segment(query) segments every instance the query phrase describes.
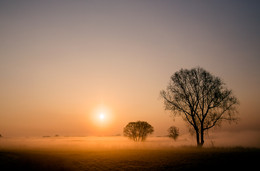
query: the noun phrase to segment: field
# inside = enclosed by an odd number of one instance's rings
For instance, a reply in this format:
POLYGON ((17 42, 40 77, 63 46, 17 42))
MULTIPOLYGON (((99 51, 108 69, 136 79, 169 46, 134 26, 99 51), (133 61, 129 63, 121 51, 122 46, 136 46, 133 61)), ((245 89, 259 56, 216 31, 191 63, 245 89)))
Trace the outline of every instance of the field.
POLYGON ((259 167, 256 161, 260 154, 260 149, 252 148, 232 147, 218 148, 208 147, 200 149, 190 146, 174 146, 165 139, 162 138, 158 141, 149 141, 145 143, 133 143, 120 137, 112 138, 106 138, 99 137, 95 138, 45 138, 23 139, 11 139, 7 140, 1 139, 0 144, 0 166, 1 170, 83 170, 189 170, 193 169, 208 170, 228 170, 243 169, 252 170, 259 167))

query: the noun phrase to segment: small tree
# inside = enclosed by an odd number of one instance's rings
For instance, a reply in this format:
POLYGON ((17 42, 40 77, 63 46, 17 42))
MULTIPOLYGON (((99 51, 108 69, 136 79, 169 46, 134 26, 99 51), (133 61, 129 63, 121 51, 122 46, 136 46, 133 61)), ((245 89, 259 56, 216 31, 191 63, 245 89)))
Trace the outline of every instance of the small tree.
POLYGON ((168 130, 168 137, 172 138, 173 139, 176 141, 179 135, 179 129, 177 127, 173 126, 171 126, 168 130))
POLYGON ((173 116, 180 115, 189 124, 196 134, 197 146, 201 147, 204 143, 204 133, 217 125, 220 125, 222 121, 227 121, 231 122, 237 120, 236 113, 236 107, 239 103, 237 98, 233 94, 231 90, 227 89, 225 84, 220 78, 213 75, 202 68, 197 67, 190 70, 184 69, 174 73, 171 77, 169 84, 166 90, 161 91, 161 95, 164 100, 165 109, 172 111, 173 116))
POLYGON ((124 136, 128 137, 133 140, 136 141, 145 141, 146 137, 147 139, 148 134, 152 134, 154 131, 153 127, 148 123, 144 121, 138 121, 136 122, 132 122, 128 123, 124 129, 124 136))

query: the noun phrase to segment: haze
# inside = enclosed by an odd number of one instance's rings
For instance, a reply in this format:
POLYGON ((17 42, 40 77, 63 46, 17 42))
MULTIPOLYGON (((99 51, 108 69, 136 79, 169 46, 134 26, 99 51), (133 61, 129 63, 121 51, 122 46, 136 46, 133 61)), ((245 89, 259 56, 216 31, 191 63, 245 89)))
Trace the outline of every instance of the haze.
POLYGON ((221 78, 240 100, 240 120, 238 124, 226 125, 213 131, 208 138, 220 142, 227 142, 231 145, 260 146, 260 108, 259 101, 260 71, 259 67, 260 61, 260 30, 259 11, 260 3, 256 1, 184 1, 142 1, 138 0, 124 1, 98 1, 17 1, 0 1, 0 83, 0 134, 7 137, 44 136, 52 136, 57 134, 63 136, 108 136, 122 134, 123 128, 130 121, 144 120, 150 123, 155 129, 154 136, 163 136, 167 134, 167 129, 172 125, 179 127, 182 138, 189 137, 189 132, 181 118, 171 119, 169 112, 164 111, 163 102, 159 97, 159 92, 166 87, 172 74, 182 68, 202 67, 221 78), (104 117, 102 123, 96 119, 103 111, 104 117))

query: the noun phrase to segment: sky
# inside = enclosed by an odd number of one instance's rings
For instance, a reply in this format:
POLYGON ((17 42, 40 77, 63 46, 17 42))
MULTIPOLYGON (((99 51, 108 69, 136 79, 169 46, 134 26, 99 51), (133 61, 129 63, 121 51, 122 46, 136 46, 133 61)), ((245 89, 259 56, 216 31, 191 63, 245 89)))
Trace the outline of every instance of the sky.
POLYGON ((168 0, 94 0, 90 1, 76 0, 51 1, 23 0, 0 0, 0 7, 0 110, 0 134, 7 136, 38 136, 59 134, 64 136, 111 135, 122 134, 123 128, 130 121, 144 120, 151 124, 155 130, 154 135, 166 135, 168 127, 175 125, 180 128, 180 132, 184 134, 188 132, 185 124, 179 117, 174 120, 170 117, 170 113, 164 110, 163 101, 160 97, 159 92, 167 87, 171 75, 182 68, 187 69, 200 66, 213 74, 221 78, 234 93, 240 101, 239 112, 240 120, 238 124, 226 125, 214 131, 225 132, 225 135, 249 136, 248 141, 256 144, 260 142, 260 107, 259 103, 260 69, 260 5, 259 1, 221 0, 198 1, 168 0), (107 116, 102 120, 97 118, 100 112, 107 116))

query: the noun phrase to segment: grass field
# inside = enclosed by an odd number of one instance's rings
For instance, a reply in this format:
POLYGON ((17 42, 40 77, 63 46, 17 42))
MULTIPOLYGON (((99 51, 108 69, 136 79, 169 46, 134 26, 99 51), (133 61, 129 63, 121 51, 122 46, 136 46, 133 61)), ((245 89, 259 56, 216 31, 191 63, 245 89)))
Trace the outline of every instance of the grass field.
POLYGON ((204 170, 230 170, 243 169, 252 170, 258 168, 257 160, 260 154, 260 149, 252 148, 233 147, 225 148, 205 148, 199 149, 195 147, 175 147, 163 145, 159 146, 153 146, 150 144, 147 146, 141 143, 124 145, 119 140, 118 147, 116 142, 106 140, 102 147, 97 141, 93 141, 92 145, 85 142, 75 139, 70 143, 63 143, 65 139, 57 140, 39 140, 33 142, 30 141, 23 144, 17 145, 12 144, 8 145, 3 143, 0 149, 0 170, 76 170, 189 170, 193 169, 204 170), (42 144, 37 144, 40 142, 45 142, 42 144), (89 146, 84 147, 84 143, 89 146), (33 144, 31 145, 27 143, 31 142, 33 144))

